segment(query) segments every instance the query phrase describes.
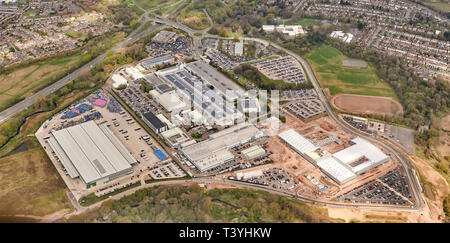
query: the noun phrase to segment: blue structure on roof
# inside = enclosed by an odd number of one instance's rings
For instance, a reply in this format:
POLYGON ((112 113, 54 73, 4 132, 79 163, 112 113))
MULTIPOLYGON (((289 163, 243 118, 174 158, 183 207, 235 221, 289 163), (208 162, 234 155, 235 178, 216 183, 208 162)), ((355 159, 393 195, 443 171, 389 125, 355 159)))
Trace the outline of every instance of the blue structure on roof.
POLYGON ((166 159, 168 157, 160 150, 155 150, 154 153, 160 160, 166 159))

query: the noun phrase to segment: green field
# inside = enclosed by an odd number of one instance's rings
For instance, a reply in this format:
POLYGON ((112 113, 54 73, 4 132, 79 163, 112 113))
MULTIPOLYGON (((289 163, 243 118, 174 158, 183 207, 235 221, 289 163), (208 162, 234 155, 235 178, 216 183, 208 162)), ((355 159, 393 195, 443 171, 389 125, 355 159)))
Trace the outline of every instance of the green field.
POLYGON ((182 1, 178 1, 180 2, 174 3, 174 4, 167 7, 162 10, 163 13, 166 14, 170 14, 174 12, 176 10, 185 2, 182 1))
POLYGON ((51 83, 56 79, 59 78, 73 68, 79 66, 82 62, 85 55, 79 54, 74 55, 54 58, 49 60, 42 61, 22 67, 10 72, 0 75, 0 85, 2 88, 0 92, 0 110, 3 110, 24 98, 29 96, 37 89, 39 89, 51 83))
POLYGON ((390 97, 398 100, 398 99, 393 89, 385 82, 378 77, 375 65, 368 63, 368 68, 362 68, 342 67, 342 59, 350 59, 342 54, 340 51, 330 46, 322 45, 314 48, 306 57, 311 65, 322 87, 329 88, 331 95, 342 94, 340 93, 390 97))
POLYGON ((450 2, 447 0, 433 0, 435 1, 429 0, 424 0, 426 1, 421 1, 424 5, 434 9, 441 12, 448 13, 450 12, 450 2))
POLYGON ((77 39, 79 39, 81 41, 85 41, 87 38, 87 36, 76 31, 72 30, 69 31, 65 34, 72 38, 77 39))
POLYGON ((134 0, 135 4, 140 7, 146 10, 152 10, 150 9, 160 8, 167 5, 174 3, 176 1, 158 0, 134 0))
POLYGON ((299 21, 295 23, 303 26, 312 26, 317 24, 318 22, 318 20, 316 19, 306 18, 304 18, 299 21))
POLYGON ((203 10, 193 8, 193 5, 190 5, 187 9, 180 12, 180 21, 184 24, 193 29, 198 30, 202 30, 208 28, 210 24, 206 15, 203 11, 203 10))
POLYGON ((71 205, 65 192, 67 188, 44 151, 36 141, 32 142, 28 141, 28 150, 5 157, 0 158, 0 215, 26 215, 43 216, 64 209, 71 209, 71 205))

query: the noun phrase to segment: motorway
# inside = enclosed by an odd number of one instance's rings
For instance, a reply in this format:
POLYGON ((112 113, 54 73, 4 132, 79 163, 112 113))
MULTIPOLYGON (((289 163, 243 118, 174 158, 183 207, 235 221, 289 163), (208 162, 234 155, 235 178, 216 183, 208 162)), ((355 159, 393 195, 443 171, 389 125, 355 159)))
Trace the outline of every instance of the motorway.
MULTIPOLYGON (((43 89, 29 97, 16 104, 1 112, 0 113, 0 124, 1 124, 13 116, 24 110, 32 105, 38 96, 42 95, 47 96, 52 93, 66 85, 69 82, 73 80, 79 76, 84 72, 89 70, 93 68, 102 61, 104 60, 107 55, 106 53, 98 56, 94 59, 89 62, 66 76, 43 89)), ((146 35, 162 27, 154 25, 147 30, 143 30, 146 23, 153 20, 148 17, 149 13, 154 11, 148 11, 139 18, 138 22, 142 22, 139 27, 129 34, 127 38, 112 48, 114 52, 124 47, 128 44, 133 43, 141 38, 146 35), (142 23, 143 18, 144 20, 142 23)))

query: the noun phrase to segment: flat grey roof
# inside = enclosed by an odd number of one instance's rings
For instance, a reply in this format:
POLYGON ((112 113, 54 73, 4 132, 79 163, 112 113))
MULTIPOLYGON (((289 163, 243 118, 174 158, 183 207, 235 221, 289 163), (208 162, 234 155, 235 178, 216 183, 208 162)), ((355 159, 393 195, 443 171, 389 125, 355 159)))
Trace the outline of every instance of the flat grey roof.
POLYGON ((115 176, 121 173, 131 171, 131 164, 136 161, 129 153, 116 137, 105 127, 100 128, 94 121, 89 121, 84 123, 67 128, 52 132, 52 134, 56 142, 53 146, 60 147, 60 153, 65 154, 65 158, 60 158, 68 160, 64 164, 71 164, 70 169, 74 168, 85 183, 90 183, 106 177, 115 176))
MULTIPOLYGON (((208 64, 201 60, 198 60, 185 65, 193 72, 219 90, 225 95, 227 90, 231 90, 239 93, 243 93, 244 91, 242 88, 227 77, 208 64)), ((229 98, 234 98, 233 96, 229 98)))
POLYGON ((238 129, 229 130, 221 136, 215 138, 210 140, 206 140, 186 147, 181 151, 192 161, 197 161, 209 157, 215 153, 222 150, 227 150, 228 148, 237 144, 244 143, 252 139, 252 138, 256 139, 262 136, 262 132, 257 128, 253 125, 248 125, 244 127, 237 125, 238 129))

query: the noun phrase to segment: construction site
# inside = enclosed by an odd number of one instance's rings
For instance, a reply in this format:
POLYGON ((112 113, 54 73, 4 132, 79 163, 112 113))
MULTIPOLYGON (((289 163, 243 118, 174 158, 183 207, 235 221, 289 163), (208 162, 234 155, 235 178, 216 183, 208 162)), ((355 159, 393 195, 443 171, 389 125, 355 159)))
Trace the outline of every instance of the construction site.
POLYGON ((268 136, 266 149, 270 152, 273 163, 231 174, 231 178, 252 183, 271 186, 271 187, 294 192, 298 195, 324 200, 335 200, 347 203, 388 204, 395 205, 413 205, 408 184, 404 178, 404 170, 399 166, 398 161, 393 160, 389 153, 361 138, 348 133, 327 116, 320 117, 306 122, 293 115, 287 114, 286 121, 282 126, 277 136, 268 136), (281 170, 274 176, 268 171, 281 170))

